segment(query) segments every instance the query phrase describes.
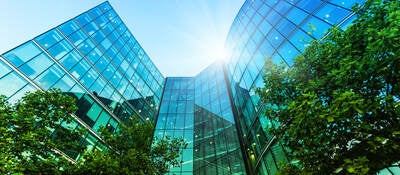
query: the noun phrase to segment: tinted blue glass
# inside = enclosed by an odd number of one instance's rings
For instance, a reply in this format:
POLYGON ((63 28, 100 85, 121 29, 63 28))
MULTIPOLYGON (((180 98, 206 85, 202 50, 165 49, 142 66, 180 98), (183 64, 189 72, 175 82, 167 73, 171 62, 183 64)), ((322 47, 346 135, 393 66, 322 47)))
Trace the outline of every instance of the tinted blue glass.
POLYGON ((282 45, 282 46, 279 50, 280 55, 281 55, 289 66, 292 66, 294 61, 294 58, 299 55, 300 55, 300 53, 291 43, 287 42, 286 43, 282 45))
POLYGON ((294 30, 296 26, 288 20, 284 18, 277 24, 276 28, 282 35, 286 36, 290 36, 288 35, 294 30))
POLYGON ((23 88, 18 91, 11 96, 9 97, 8 101, 12 102, 16 102, 16 101, 21 99, 25 94, 25 93, 29 92, 33 92, 37 90, 38 89, 34 88, 31 84, 26 84, 23 88))
POLYGON ((321 38, 327 31, 331 26, 325 22, 318 19, 319 18, 311 17, 302 25, 302 29, 311 35, 316 38, 321 38))
POLYGON ((102 31, 103 30, 99 30, 94 34, 93 33, 92 38, 98 43, 100 43, 105 37, 105 36, 102 31))
POLYGON ((70 70, 74 65, 78 63, 81 58, 81 57, 77 51, 73 50, 61 59, 60 62, 63 66, 64 67, 66 68, 64 69, 70 70))
POLYGON ((85 72, 87 73, 83 76, 82 77, 80 80, 80 82, 82 82, 85 86, 86 87, 90 87, 95 80, 99 75, 92 67, 88 72, 85 72))
POLYGON ((112 85, 117 86, 118 85, 120 80, 121 80, 122 76, 121 75, 118 71, 112 73, 116 73, 109 79, 112 85))
POLYGON ((268 21, 264 20, 263 21, 260 25, 259 28, 264 34, 265 35, 269 32, 272 27, 269 23, 268 21))
POLYGON ((323 1, 312 1, 302 0, 298 2, 297 5, 300 9, 303 9, 309 12, 313 12, 322 2, 323 1))
POLYGON ((65 35, 67 36, 73 33, 78 30, 79 30, 79 26, 73 21, 75 20, 71 20, 63 24, 59 27, 60 29, 64 34, 65 35))
POLYGON ((13 65, 17 67, 29 60, 40 53, 42 51, 31 41, 28 42, 10 51, 5 54, 4 55, 5 58, 10 61, 13 65))
POLYGON ((101 16, 97 18, 96 21, 100 27, 102 27, 109 21, 103 16, 101 16))
POLYGON ((87 38, 87 36, 83 31, 79 30, 73 34, 69 37, 68 37, 75 46, 77 46, 87 38))
POLYGON ((68 41, 64 40, 61 41, 49 49, 48 48, 48 52, 56 59, 59 60, 61 58, 73 49, 73 48, 68 41))
POLYGON ((275 25, 278 20, 279 20, 283 17, 275 11, 274 10, 270 10, 269 14, 266 16, 266 19, 273 25, 275 25))
POLYGON ((76 18, 76 19, 79 23, 81 26, 84 26, 93 20, 92 19, 89 15, 90 14, 85 13, 81 15, 76 18))
POLYGON ((103 50, 108 50, 111 46, 112 44, 107 38, 102 41, 100 46, 101 46, 103 50))
POLYGON ((341 6, 346 8, 351 9, 352 6, 356 4, 355 3, 361 4, 366 0, 328 0, 328 2, 333 3, 333 4, 341 6))
POLYGON ((286 17, 291 21, 296 24, 300 24, 308 15, 308 13, 304 12, 305 11, 299 9, 295 7, 291 9, 285 16, 286 17))
POLYGON ((86 55, 95 47, 94 43, 89 39, 87 39, 79 45, 77 47, 82 54, 86 55))
POLYGON ((111 21, 115 26, 119 26, 122 22, 117 15, 116 17, 111 20, 111 21))
POLYGON ((34 78, 45 70, 53 64, 53 62, 46 54, 42 53, 25 64, 20 67, 20 70, 25 74, 32 79, 34 78))
POLYGON ((312 39, 308 34, 301 30, 297 30, 289 39, 292 44, 301 51, 303 51, 308 47, 309 43, 312 39))
POLYGON ((110 64, 105 70, 104 72, 103 70, 103 74, 106 78, 107 79, 109 80, 112 79, 113 76, 116 70, 114 66, 110 64))
POLYGON ((62 78, 51 87, 52 88, 57 88, 61 89, 61 91, 65 92, 69 92, 71 88, 72 88, 75 83, 73 79, 68 75, 64 75, 63 78, 62 78))
POLYGON ((278 13, 282 14, 282 15, 286 13, 286 11, 292 6, 290 5, 285 1, 279 1, 274 8, 278 13))
POLYGON ((98 92, 97 93, 101 92, 105 85, 106 85, 106 81, 101 77, 98 77, 97 79, 92 85, 89 89, 94 92, 98 92))
POLYGON ((345 16, 346 16, 351 12, 347 10, 346 9, 328 4, 327 4, 324 6, 319 10, 318 11, 316 15, 317 16, 321 18, 327 22, 331 24, 336 24, 343 20, 345 16))
POLYGON ((10 69, 9 66, 7 66, 4 62, 0 60, 0 78, 4 76, 6 74, 11 71, 11 67, 10 69))
POLYGON ((102 11, 98 8, 94 8, 89 11, 90 15, 94 18, 96 18, 101 15, 102 15, 102 11))
POLYGON ((253 17, 253 22, 256 26, 257 25, 263 20, 263 16, 259 15, 261 14, 255 13, 253 17))
POLYGON ((52 66, 39 76, 36 79, 35 77, 35 82, 39 84, 39 86, 47 90, 52 87, 52 85, 56 83, 60 78, 64 76, 65 72, 61 70, 61 68, 57 65, 53 64, 53 66, 52 66))
POLYGON ((92 64, 96 63, 99 59, 102 54, 102 52, 97 48, 93 49, 89 54, 88 53, 86 57, 90 60, 92 64))
POLYGON ((84 30, 90 35, 91 35, 96 32, 99 28, 95 22, 92 22, 90 23, 84 27, 84 30))
POLYGON ((56 43, 63 39, 63 38, 59 32, 55 29, 52 30, 47 32, 36 38, 35 39, 41 46, 47 49, 54 45, 56 43))
POLYGON ((268 36, 267 37, 267 38, 270 42, 272 46, 276 48, 277 47, 278 47, 280 43, 284 40, 284 38, 277 30, 273 29, 272 29, 268 36))
POLYGON ((72 75, 78 79, 80 79, 80 77, 84 76, 87 71, 88 71, 90 67, 88 63, 84 60, 82 58, 79 63, 74 66, 70 71, 72 75))
POLYGON ((0 88, 0 94, 9 97, 13 95, 15 93, 20 89, 25 86, 26 82, 27 84, 26 80, 25 80, 16 73, 14 72, 12 72, 1 78, 0 79, 0 86, 3 88, 0 88))
POLYGON ((270 6, 273 6, 279 2, 278 0, 272 0, 264 2, 270 6))
POLYGON ((115 12, 111 10, 106 12, 105 11, 105 16, 111 21, 113 19, 117 16, 115 12))

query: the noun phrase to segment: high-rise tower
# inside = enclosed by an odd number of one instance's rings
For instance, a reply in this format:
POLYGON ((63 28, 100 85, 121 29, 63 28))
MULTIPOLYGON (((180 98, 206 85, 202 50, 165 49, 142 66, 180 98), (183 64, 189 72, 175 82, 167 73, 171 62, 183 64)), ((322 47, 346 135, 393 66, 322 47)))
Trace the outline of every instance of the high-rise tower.
MULTIPOLYGON (((7 95, 10 101, 14 101, 20 97, 26 92, 40 89, 45 90, 52 88, 59 88, 76 99, 79 110, 73 115, 77 121, 71 126, 75 127, 82 126, 90 130, 85 143, 90 150, 96 147, 101 150, 104 146, 99 142, 98 132, 99 126, 105 126, 112 130, 116 129, 119 123, 132 116, 137 116, 144 121, 155 121, 158 110, 165 79, 107 1, 99 5, 21 45, 1 55, 0 64, 0 94, 7 95)), ((76 158, 77 154, 69 156, 76 158)))

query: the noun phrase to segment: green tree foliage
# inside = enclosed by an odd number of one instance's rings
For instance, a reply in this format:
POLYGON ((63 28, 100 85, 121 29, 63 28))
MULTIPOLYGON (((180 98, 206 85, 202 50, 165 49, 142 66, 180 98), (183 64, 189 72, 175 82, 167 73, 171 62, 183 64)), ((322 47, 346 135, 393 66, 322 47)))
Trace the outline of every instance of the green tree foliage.
POLYGON ((54 174, 59 173, 60 168, 71 163, 66 159, 61 157, 56 152, 61 150, 66 151, 76 151, 81 149, 78 142, 81 137, 81 132, 72 128, 66 128, 59 125, 62 123, 67 125, 74 119, 69 115, 77 110, 74 99, 71 97, 64 95, 58 90, 52 90, 46 91, 37 91, 33 93, 28 93, 14 104, 7 103, 5 95, 0 97, 0 174, 38 174, 42 173, 47 174, 54 174))
POLYGON ((292 68, 288 68, 283 65, 275 65, 269 60, 266 64, 266 71, 264 78, 265 87, 257 90, 266 106, 266 116, 275 125, 269 129, 280 138, 292 159, 299 162, 295 165, 288 165, 282 169, 282 173, 295 172, 306 174, 374 174, 380 170, 393 164, 400 160, 400 30, 400 2, 396 0, 368 0, 363 7, 358 9, 354 8, 358 16, 351 26, 344 31, 336 28, 331 30, 327 37, 322 41, 314 41, 301 56, 297 58, 292 68))
POLYGON ((14 104, 9 103, 4 96, 0 96, 0 174, 112 174, 165 174, 171 166, 180 166, 181 163, 178 158, 186 144, 182 139, 172 139, 168 137, 161 139, 152 140, 154 127, 151 123, 139 123, 135 117, 119 125, 118 131, 112 132, 105 127, 101 127, 101 136, 110 149, 106 150, 96 150, 89 152, 83 152, 84 147, 80 143, 86 133, 83 129, 70 128, 69 125, 74 119, 70 115, 77 110, 74 98, 64 94, 60 90, 52 89, 48 91, 37 91, 32 93, 28 93, 14 104), (69 160, 65 156, 59 156, 61 152, 75 154, 84 153, 77 163, 69 160))
POLYGON ((181 161, 177 159, 187 144, 181 139, 167 137, 163 139, 157 139, 152 141, 154 127, 152 123, 139 123, 136 118, 134 117, 119 125, 119 129, 114 133, 109 132, 104 126, 101 130, 102 134, 101 134, 106 144, 109 145, 110 149, 106 151, 100 151, 86 152, 83 159, 78 163, 77 167, 71 168, 71 174, 79 173, 80 174, 104 174, 109 175, 116 174, 163 174, 167 173, 169 168, 173 166, 180 166, 181 161))

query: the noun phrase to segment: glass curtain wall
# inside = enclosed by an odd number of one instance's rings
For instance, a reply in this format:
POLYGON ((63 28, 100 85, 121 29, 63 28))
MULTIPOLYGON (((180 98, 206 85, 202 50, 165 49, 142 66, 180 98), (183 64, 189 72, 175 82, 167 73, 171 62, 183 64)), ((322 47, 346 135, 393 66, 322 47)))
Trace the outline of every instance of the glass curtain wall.
POLYGON ((329 28, 333 26, 339 26, 345 29, 355 17, 350 8, 356 3, 363 3, 363 0, 278 0, 247 0, 241 8, 236 17, 231 27, 226 44, 230 59, 226 66, 229 77, 233 97, 239 120, 239 124, 246 149, 244 156, 251 165, 251 172, 254 174, 275 174, 279 166, 279 161, 288 161, 285 154, 284 150, 277 139, 265 130, 271 124, 263 115, 262 106, 259 97, 255 92, 256 88, 263 87, 262 75, 266 58, 272 59, 274 63, 282 63, 292 66, 294 58, 300 54, 307 48, 309 41, 323 38, 329 28))
POLYGON ((183 137, 189 144, 188 148, 184 150, 181 159, 183 162, 182 168, 171 168, 169 174, 176 174, 246 174, 246 171, 243 159, 229 96, 224 75, 221 64, 213 64, 207 68, 195 77, 168 77, 166 83, 157 122, 155 136, 161 138, 166 136, 177 137, 183 137))
POLYGON ((194 114, 195 118, 194 122, 195 128, 194 135, 194 174, 201 174, 205 175, 210 174, 246 174, 246 169, 244 163, 241 149, 232 109, 231 103, 223 70, 222 64, 214 63, 208 67, 196 76, 195 93, 195 110, 194 114))
POLYGON ((172 138, 183 138, 188 144, 187 148, 183 150, 182 155, 179 159, 183 162, 181 167, 171 167, 169 174, 177 174, 186 175, 193 174, 193 154, 194 120, 194 78, 188 77, 173 77, 171 78, 167 78, 163 96, 156 126, 155 137, 162 138, 169 136, 172 138))
MULTIPOLYGON (((99 126, 105 126, 111 130, 115 130, 120 122, 132 116, 137 116, 144 121, 154 121, 157 113, 164 82, 164 78, 107 1, 97 6, 66 22, 19 46, 1 55, 0 64, 0 93, 8 96, 10 101, 15 101, 26 92, 38 89, 47 90, 51 88, 58 88, 75 98, 79 109, 73 116, 76 120, 74 127, 86 127, 90 131, 84 143, 90 149, 94 148, 103 149, 104 145, 100 144, 98 134, 99 126)), ((77 154, 70 156, 76 158, 77 154)))

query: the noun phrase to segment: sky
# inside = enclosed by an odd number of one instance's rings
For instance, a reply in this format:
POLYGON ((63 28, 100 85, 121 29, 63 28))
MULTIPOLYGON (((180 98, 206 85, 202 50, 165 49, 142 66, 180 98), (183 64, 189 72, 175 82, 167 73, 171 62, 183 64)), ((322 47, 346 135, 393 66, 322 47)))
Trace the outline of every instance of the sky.
MULTIPOLYGON (((244 0, 109 0, 109 2, 158 68, 164 76, 194 76, 213 62, 224 58, 224 44, 231 25, 244 0)), ((0 53, 3 53, 78 15, 105 1, 103 0, 0 0, 0 53)))

